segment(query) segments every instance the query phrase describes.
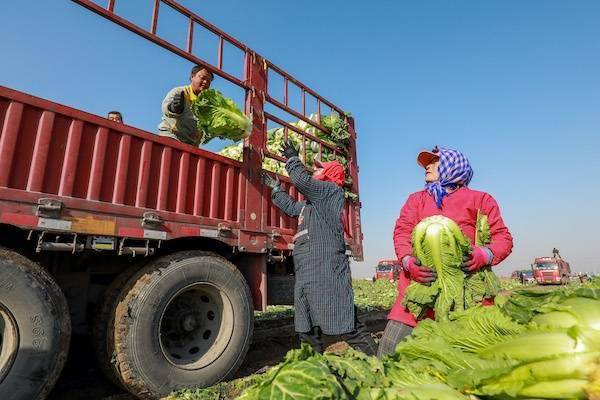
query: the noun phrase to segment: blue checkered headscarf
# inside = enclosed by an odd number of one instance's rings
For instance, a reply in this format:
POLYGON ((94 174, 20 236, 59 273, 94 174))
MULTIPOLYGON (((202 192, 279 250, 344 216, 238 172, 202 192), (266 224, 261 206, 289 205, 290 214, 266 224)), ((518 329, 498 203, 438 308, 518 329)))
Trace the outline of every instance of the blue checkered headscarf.
POLYGON ((455 150, 436 147, 433 152, 438 154, 440 158, 440 162, 438 171, 439 175, 438 181, 426 184, 425 189, 428 193, 432 195, 438 208, 441 208, 443 198, 449 194, 447 190, 452 190, 463 186, 467 186, 471 180, 473 175, 473 171, 466 156, 459 151, 455 150))

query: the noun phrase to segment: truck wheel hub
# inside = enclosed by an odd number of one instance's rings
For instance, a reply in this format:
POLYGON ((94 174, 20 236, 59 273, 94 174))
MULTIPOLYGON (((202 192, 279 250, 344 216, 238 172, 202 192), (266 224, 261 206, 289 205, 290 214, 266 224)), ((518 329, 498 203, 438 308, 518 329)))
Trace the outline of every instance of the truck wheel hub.
POLYGON ((159 333, 161 347, 164 355, 170 363, 180 368, 192 370, 201 368, 213 362, 225 349, 233 333, 233 312, 230 300, 219 290, 213 285, 206 283, 196 283, 183 289, 173 296, 164 311, 160 322, 159 333))
POLYGON ((194 331, 199 327, 197 318, 193 315, 189 314, 191 315, 187 315, 182 319, 181 323, 181 327, 182 331, 189 333, 194 331))
POLYGON ((0 303, 0 384, 2 382, 8 373, 16 356, 19 343, 19 338, 17 326, 14 318, 7 308, 0 303))

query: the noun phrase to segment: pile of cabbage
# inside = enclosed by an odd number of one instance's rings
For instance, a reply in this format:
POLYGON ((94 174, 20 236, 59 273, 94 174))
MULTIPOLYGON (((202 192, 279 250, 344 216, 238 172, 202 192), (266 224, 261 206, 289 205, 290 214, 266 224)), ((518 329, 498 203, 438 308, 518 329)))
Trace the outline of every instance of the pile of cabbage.
MULTIPOLYGON (((499 282, 490 269, 467 276, 459 267, 470 248, 469 241, 455 222, 442 216, 433 216, 419 223, 413 233, 413 251, 423 264, 434 267, 439 275, 436 283, 429 285, 411 284, 405 294, 405 304, 419 317, 429 309, 435 310, 436 318, 421 320, 410 336, 397 346, 395 353, 381 360, 350 350, 343 355, 315 354, 308 345, 290 352, 283 363, 273 368, 240 396, 242 400, 282 399, 431 400, 474 399, 513 400, 522 399, 585 399, 600 400, 600 282, 593 282, 581 287, 568 286, 549 292, 536 288, 519 290, 507 295, 499 295, 499 282), (496 297, 494 306, 481 306, 481 299, 496 297)), ((480 214, 477 221, 476 244, 481 246, 490 242, 489 226, 485 215, 480 214)))
MULTIPOLYGON (((321 117, 321 124, 330 131, 328 132, 323 132, 307 122, 301 120, 290 124, 334 146, 346 149, 349 143, 350 137, 349 127, 346 121, 336 113, 331 113, 333 114, 321 117)), ((300 156, 307 165, 313 165, 314 159, 318 156, 319 148, 319 144, 308 139, 304 141, 302 135, 288 129, 288 136, 290 140, 299 151, 300 156)), ((267 149, 274 154, 280 154, 281 148, 285 139, 285 132, 283 127, 271 129, 267 131, 267 149)), ((243 150, 243 143, 239 143, 224 148, 218 153, 238 161, 242 160, 243 150)), ((277 160, 264 158, 263 169, 286 176, 285 165, 277 160)), ((344 155, 338 154, 334 157, 333 152, 327 148, 322 147, 321 161, 331 161, 335 160, 339 161, 342 165, 347 166, 348 162, 344 155)), ((310 114, 309 119, 313 121, 317 121, 317 114, 310 114)))
POLYGON ((314 353, 309 345, 303 344, 301 348, 289 352, 282 363, 270 370, 237 399, 242 400, 311 400, 315 399, 326 400, 332 399, 382 400, 403 399, 438 400, 469 399, 458 391, 438 380, 418 377, 417 372, 400 366, 395 368, 391 359, 383 362, 374 357, 370 357, 351 349, 340 355, 330 353, 320 354, 314 353), (394 385, 392 380, 397 380, 402 384, 394 385))
MULTIPOLYGON (((243 160, 243 152, 244 144, 242 140, 250 135, 252 128, 252 122, 237 106, 234 102, 215 89, 208 89, 201 92, 193 102, 191 108, 193 114, 196 119, 198 128, 203 134, 201 144, 205 144, 215 138, 231 140, 238 143, 223 148, 219 153, 224 156, 239 161, 243 160)), ((308 133, 333 146, 347 150, 351 136, 347 119, 332 111, 331 115, 322 115, 319 123, 329 131, 324 132, 304 121, 293 122, 292 125, 308 133)), ((287 136, 297 149, 304 163, 309 166, 313 166, 315 158, 319 156, 319 143, 303 138, 303 136, 289 129, 287 136)), ((267 131, 267 150, 274 154, 279 154, 286 135, 284 128, 275 128, 267 131)), ((268 171, 283 175, 287 175, 285 164, 277 160, 265 157, 263 163, 263 168, 268 171)), ((335 154, 328 148, 322 147, 320 161, 339 161, 346 169, 348 165, 348 159, 342 154, 335 154)), ((357 194, 349 190, 345 190, 346 199, 358 200, 357 194)), ((317 114, 310 114, 309 119, 313 121, 319 120, 317 114)), ((346 182, 349 187, 352 183, 349 177, 346 182)))
MULTIPOLYGON (((347 149, 351 137, 348 124, 339 114, 335 112, 329 115, 321 116, 321 124, 330 131, 325 133, 307 122, 301 120, 290 124, 332 145, 343 149, 347 149)), ((299 151, 299 155, 306 165, 313 166, 315 158, 319 156, 319 144, 306 138, 303 142, 303 136, 289 129, 287 135, 291 142, 299 151)), ((267 148, 270 153, 279 155, 286 136, 284 128, 280 127, 267 130, 267 148)), ((240 142, 223 148, 218 154, 238 161, 242 161, 244 143, 240 142)), ((263 169, 275 173, 286 176, 285 164, 272 158, 265 157, 263 161, 263 169)), ((343 154, 334 155, 332 150, 323 146, 321 150, 321 162, 338 160, 346 169, 348 166, 348 160, 343 154)), ((346 190, 346 198, 356 199, 358 195, 346 190)), ((317 114, 310 114, 309 119, 317 122, 317 114)))
POLYGON ((600 399, 600 287, 596 284, 584 287, 560 289, 547 293, 525 288, 507 297, 500 296, 494 306, 475 306, 461 312, 455 312, 445 321, 424 320, 419 323, 412 335, 398 345, 394 354, 380 360, 349 349, 344 355, 316 354, 307 346, 289 352, 284 362, 273 368, 242 394, 241 400, 273 399, 439 400, 468 399, 491 399, 498 400, 521 399, 600 399))
MULTIPOLYGON (((465 274, 460 267, 464 259, 471 250, 471 246, 469 240, 454 221, 441 215, 436 215, 423 219, 414 229, 412 235, 413 254, 418 258, 422 265, 434 268, 437 273, 437 280, 429 285, 413 282, 407 289, 403 303, 417 319, 424 317, 430 310, 434 310, 436 320, 447 320, 452 312, 460 312, 476 305, 487 299, 493 299, 501 289, 500 282, 488 266, 472 274, 465 274)), ((477 246, 483 246, 490 243, 490 231, 487 216, 478 212, 475 241, 477 246)))

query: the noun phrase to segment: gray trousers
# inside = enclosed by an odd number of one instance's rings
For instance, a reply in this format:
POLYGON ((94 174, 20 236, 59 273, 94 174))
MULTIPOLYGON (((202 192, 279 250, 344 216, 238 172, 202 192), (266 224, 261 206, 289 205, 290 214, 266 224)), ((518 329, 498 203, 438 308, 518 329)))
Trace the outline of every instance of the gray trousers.
POLYGON ((411 334, 413 328, 400 322, 392 320, 388 320, 388 321, 381 340, 380 339, 377 355, 378 358, 382 358, 387 355, 393 354, 398 343, 402 341, 406 337, 411 334))

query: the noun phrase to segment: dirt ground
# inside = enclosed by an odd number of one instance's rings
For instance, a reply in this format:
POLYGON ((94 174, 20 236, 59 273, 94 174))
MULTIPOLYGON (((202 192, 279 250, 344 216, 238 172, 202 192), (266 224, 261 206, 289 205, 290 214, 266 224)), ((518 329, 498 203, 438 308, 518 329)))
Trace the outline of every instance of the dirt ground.
MULTIPOLYGON (((75 335, 72 340, 69 358, 62 374, 48 400, 136 400, 120 388, 114 385, 105 378, 97 366, 89 336, 75 335)), ((255 326, 254 341, 250 348, 245 361, 234 378, 240 378, 263 370, 280 362, 288 350, 300 346, 293 328, 293 318, 280 318, 276 320, 258 321, 255 326)), ((386 312, 380 311, 363 312, 360 317, 372 334, 380 337, 386 322, 386 312)), ((330 341, 328 351, 338 350, 344 347, 346 343, 337 343, 330 341)))

